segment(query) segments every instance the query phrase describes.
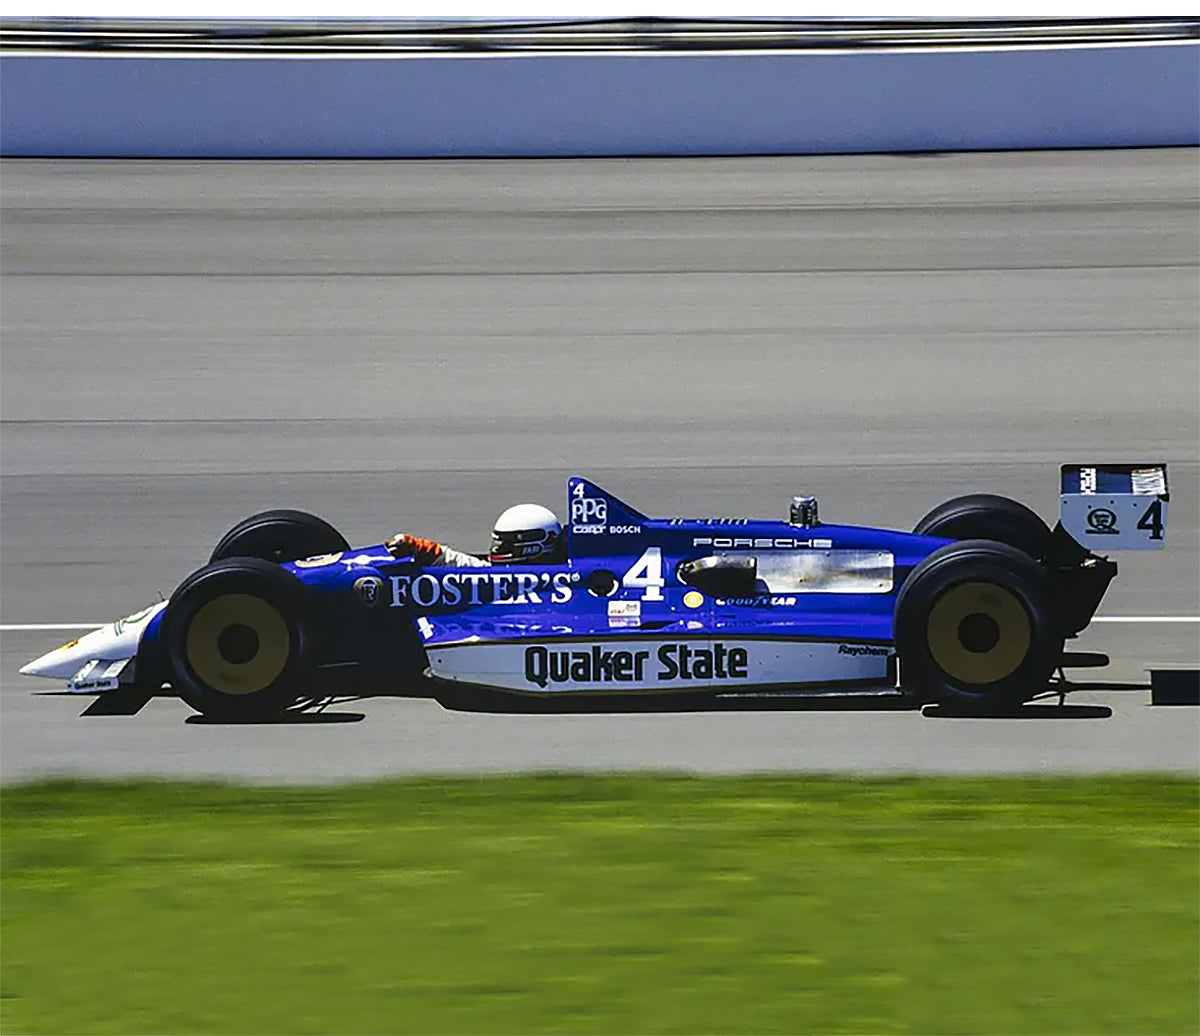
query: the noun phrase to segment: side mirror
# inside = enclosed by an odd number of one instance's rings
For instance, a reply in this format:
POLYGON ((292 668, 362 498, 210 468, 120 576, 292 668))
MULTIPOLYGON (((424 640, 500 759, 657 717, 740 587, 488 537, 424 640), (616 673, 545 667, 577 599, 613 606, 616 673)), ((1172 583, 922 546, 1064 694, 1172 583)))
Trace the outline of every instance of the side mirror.
POLYGON ((709 596, 728 597, 739 597, 750 596, 755 593, 757 577, 757 559, 752 556, 710 556, 680 563, 676 572, 680 581, 701 591, 709 596))

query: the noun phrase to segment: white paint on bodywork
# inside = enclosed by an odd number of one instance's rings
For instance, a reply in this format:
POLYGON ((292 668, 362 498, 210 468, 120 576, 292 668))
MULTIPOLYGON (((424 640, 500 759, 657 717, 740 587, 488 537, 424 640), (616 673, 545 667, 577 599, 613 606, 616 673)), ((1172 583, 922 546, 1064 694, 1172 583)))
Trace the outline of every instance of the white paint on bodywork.
POLYGON ((665 691, 748 688, 756 686, 821 684, 886 679, 890 648, 882 645, 723 637, 715 638, 652 638, 566 641, 462 642, 428 648, 431 672, 439 679, 534 693, 665 691), (730 659, 736 650, 737 666, 721 675, 703 676, 685 673, 680 664, 680 649, 708 652, 708 665, 719 647, 720 654, 730 659), (611 662, 619 655, 627 656, 620 665, 602 670, 596 663, 603 657, 611 662), (554 654, 557 674, 549 661, 554 654))
POLYGON ((88 633, 30 662, 19 670, 22 675, 69 680, 92 660, 114 661, 131 658, 136 655, 142 632, 155 616, 166 607, 166 602, 161 602, 88 633))

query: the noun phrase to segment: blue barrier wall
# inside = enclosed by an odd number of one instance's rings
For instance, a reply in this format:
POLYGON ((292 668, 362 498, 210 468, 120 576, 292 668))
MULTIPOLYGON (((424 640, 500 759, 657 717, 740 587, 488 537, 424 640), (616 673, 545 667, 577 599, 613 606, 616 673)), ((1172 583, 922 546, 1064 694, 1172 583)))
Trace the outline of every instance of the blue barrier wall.
POLYGON ((327 58, 187 57, 80 57, 10 53, 0 59, 0 153, 9 156, 323 157, 414 157, 700 155, 1195 145, 1200 142, 1200 47, 1188 44, 1033 49, 700 55, 663 54, 327 58))

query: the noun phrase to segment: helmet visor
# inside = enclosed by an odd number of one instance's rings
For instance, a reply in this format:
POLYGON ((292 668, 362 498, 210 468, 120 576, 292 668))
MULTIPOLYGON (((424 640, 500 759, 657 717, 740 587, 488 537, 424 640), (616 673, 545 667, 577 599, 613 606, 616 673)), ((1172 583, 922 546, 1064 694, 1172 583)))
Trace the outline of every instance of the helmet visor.
POLYGON ((552 553, 557 545, 558 535, 552 531, 539 528, 513 531, 493 531, 488 560, 495 562, 530 560, 552 553))

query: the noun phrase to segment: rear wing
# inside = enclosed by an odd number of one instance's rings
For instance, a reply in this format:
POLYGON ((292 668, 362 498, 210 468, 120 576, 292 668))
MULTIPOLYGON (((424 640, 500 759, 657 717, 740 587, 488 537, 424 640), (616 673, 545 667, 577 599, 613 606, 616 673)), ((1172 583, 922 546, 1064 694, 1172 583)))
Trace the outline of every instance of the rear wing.
POLYGON ((1160 549, 1164 545, 1169 495, 1166 464, 1115 464, 1111 465, 1063 465, 1061 469, 1060 521, 1064 529, 1080 544, 1090 550, 1143 550, 1160 549))

